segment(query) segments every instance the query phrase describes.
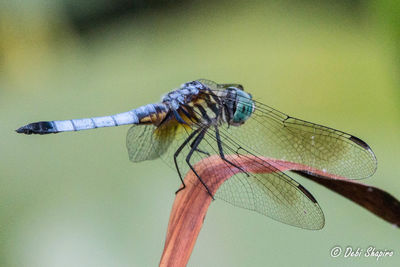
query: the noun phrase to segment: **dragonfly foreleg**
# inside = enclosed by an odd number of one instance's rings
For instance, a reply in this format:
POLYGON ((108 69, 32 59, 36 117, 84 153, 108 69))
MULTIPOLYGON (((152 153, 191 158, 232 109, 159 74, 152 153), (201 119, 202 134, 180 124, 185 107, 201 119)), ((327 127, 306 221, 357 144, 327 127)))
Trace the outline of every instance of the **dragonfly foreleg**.
POLYGON ((223 160, 234 167, 238 168, 240 170, 248 176, 250 175, 244 170, 244 169, 239 166, 238 166, 227 159, 226 159, 223 151, 222 144, 220 137, 219 130, 218 131, 218 126, 215 126, 215 132, 217 144, 218 146, 219 154, 222 160, 223 160))
POLYGON ((183 186, 176 191, 175 194, 184 189, 186 186, 183 179, 177 163, 177 158, 179 154, 180 154, 182 150, 190 141, 200 130, 200 128, 192 132, 188 137, 180 146, 174 154, 174 163, 178 173, 180 179, 183 186))
POLYGON ((206 128, 202 130, 195 139, 195 142, 193 143, 193 147, 191 147, 191 149, 186 158, 186 161, 188 165, 193 172, 197 177, 202 184, 206 189, 208 193, 212 198, 214 201, 214 198, 212 194, 207 186, 202 179, 197 173, 193 166, 191 165, 190 160, 192 156, 192 155, 199 145, 203 139, 205 134, 206 134, 207 128, 206 128))

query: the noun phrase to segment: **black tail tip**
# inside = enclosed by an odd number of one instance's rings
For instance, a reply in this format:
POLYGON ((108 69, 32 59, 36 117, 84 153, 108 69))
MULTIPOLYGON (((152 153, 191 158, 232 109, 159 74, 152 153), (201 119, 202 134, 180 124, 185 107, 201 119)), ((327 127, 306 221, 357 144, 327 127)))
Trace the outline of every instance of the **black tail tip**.
POLYGON ((30 135, 33 134, 44 134, 57 133, 57 131, 55 130, 53 125, 52 122, 44 121, 42 122, 31 123, 27 125, 21 127, 16 130, 14 130, 18 133, 30 135))
POLYGON ((15 132, 25 134, 31 134, 31 130, 30 132, 27 126, 29 125, 24 125, 26 126, 23 126, 15 130, 15 132))
POLYGON ((27 127, 30 125, 25 125, 27 126, 23 126, 19 128, 16 130, 15 130, 17 133, 30 135, 30 134, 34 133, 30 127, 27 127))

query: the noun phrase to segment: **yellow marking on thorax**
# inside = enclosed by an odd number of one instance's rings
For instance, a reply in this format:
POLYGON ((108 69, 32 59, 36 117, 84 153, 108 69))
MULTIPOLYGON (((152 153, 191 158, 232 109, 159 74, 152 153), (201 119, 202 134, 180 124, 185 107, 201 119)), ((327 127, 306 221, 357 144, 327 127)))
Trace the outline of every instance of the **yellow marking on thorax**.
POLYGON ((195 119, 192 115, 192 119, 187 117, 181 110, 179 113, 179 114, 181 117, 187 124, 182 124, 183 127, 187 129, 191 129, 194 124, 197 123, 196 118, 195 119))

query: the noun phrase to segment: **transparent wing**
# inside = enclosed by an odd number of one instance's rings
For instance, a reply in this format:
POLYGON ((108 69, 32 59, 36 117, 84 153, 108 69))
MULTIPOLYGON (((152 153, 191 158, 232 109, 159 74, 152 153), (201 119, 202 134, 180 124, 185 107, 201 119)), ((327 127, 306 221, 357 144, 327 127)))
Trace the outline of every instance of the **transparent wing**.
POLYGON ((158 158, 164 154, 168 149, 173 141, 176 137, 177 129, 178 128, 177 123, 173 123, 171 122, 159 127, 156 127, 152 125, 135 125, 131 127, 128 131, 126 139, 126 144, 128 151, 129 159, 134 162, 138 162, 146 160, 152 160, 158 158))
POLYGON ((213 81, 205 79, 199 79, 196 81, 198 81, 209 87, 212 90, 223 90, 229 87, 235 87, 243 90, 243 86, 240 84, 233 83, 231 84, 219 84, 213 81))
POLYGON ((308 122, 288 116, 267 107, 259 103, 256 103, 256 110, 249 120, 245 124, 230 132, 233 138, 242 139, 246 144, 262 154, 277 158, 299 163, 337 175, 355 179, 359 179, 369 177, 375 172, 377 165, 375 155, 367 144, 358 138, 346 133, 316 124, 308 122), (249 138, 249 132, 251 132, 251 138, 249 138))
POLYGON ((196 80, 207 86, 212 90, 216 90, 221 89, 220 85, 217 83, 213 81, 205 79, 200 79, 196 80))
POLYGON ((171 119, 158 127, 151 125, 135 125, 130 128, 127 133, 126 142, 129 158, 131 161, 136 162, 161 158, 170 168, 174 170, 178 167, 183 178, 189 170, 189 168, 185 160, 186 155, 190 152, 190 143, 183 147, 177 158, 176 164, 175 166, 174 156, 177 151, 191 134, 195 128, 188 127, 179 123, 175 119, 171 119))
POLYGON ((255 211, 283 223, 301 228, 315 230, 322 229, 324 225, 324 215, 318 203, 311 198, 311 194, 303 187, 284 173, 251 174, 247 176, 243 173, 239 173, 224 182, 217 192, 215 197, 239 207, 255 211))
POLYGON ((295 118, 289 116, 259 102, 255 101, 255 111, 247 121, 242 125, 238 127, 231 127, 225 131, 225 135, 237 142, 243 145, 244 148, 250 148, 258 154, 284 160, 298 163, 322 170, 334 175, 343 176, 352 179, 359 179, 369 177, 376 171, 377 163, 375 155, 369 146, 362 140, 354 136, 341 131, 295 118))
MULTIPOLYGON (((324 225, 324 216, 320 207, 314 198, 307 190, 294 180, 284 173, 281 172, 273 166, 260 158, 251 162, 252 166, 246 165, 247 168, 256 167, 270 170, 270 173, 238 173, 236 167, 228 163, 225 164, 225 168, 232 171, 233 176, 224 182, 218 190, 215 197, 239 207, 255 211, 259 213, 281 222, 298 227, 308 229, 321 229, 324 225)), ((204 152, 211 154, 219 154, 216 136, 214 128, 209 128, 207 134, 200 144, 191 161, 193 165, 202 159, 208 157, 204 152)), ((240 149, 241 145, 225 138, 221 138, 220 142, 225 155, 230 155, 234 154, 241 157, 246 157, 250 154, 240 149)), ((214 179, 219 180, 220 171, 215 170, 214 179)), ((233 158, 229 158, 234 165, 239 166, 241 165, 233 158)), ((223 127, 219 127, 221 133, 228 128, 223 127)), ((210 161, 209 169, 214 168, 210 161)), ((215 183, 212 179, 209 183, 215 183)))
POLYGON ((157 149, 153 148, 158 146, 154 139, 153 133, 156 128, 152 125, 133 125, 128 131, 126 139, 126 144, 128 151, 129 159, 134 162, 138 162, 146 160, 151 160, 159 157, 159 153, 157 153, 157 149))

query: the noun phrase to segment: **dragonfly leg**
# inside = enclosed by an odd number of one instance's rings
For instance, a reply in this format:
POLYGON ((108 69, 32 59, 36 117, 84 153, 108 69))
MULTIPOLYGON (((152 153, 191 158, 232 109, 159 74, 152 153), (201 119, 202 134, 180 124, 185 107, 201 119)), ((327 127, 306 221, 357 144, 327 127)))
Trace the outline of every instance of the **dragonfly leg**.
POLYGON ((217 141, 218 148, 221 159, 223 160, 234 167, 238 168, 240 170, 248 176, 250 175, 244 170, 244 169, 239 166, 238 166, 230 161, 226 159, 224 154, 221 142, 219 131, 217 126, 215 126, 216 141, 217 141))
MULTIPOLYGON (((208 156, 210 156, 210 153, 207 152, 199 149, 200 148, 195 148, 195 152, 196 151, 200 153, 204 154, 208 156)), ((193 141, 190 145, 191 149, 192 147, 193 149, 194 145, 200 137, 200 133, 193 141)))
POLYGON ((174 163, 178 173, 180 179, 183 186, 176 191, 175 194, 176 194, 180 191, 184 189, 186 186, 183 179, 177 163, 177 158, 179 154, 180 154, 182 150, 199 131, 201 129, 196 129, 198 130, 193 131, 188 137, 180 146, 174 154, 174 163))
POLYGON ((191 165, 190 160, 192 156, 192 155, 199 145, 201 141, 202 141, 207 130, 207 128, 201 131, 196 138, 192 148, 191 149, 186 158, 186 161, 188 165, 193 172, 197 177, 202 184, 206 189, 208 193, 212 198, 214 201, 214 198, 212 194, 207 186, 202 179, 197 173, 193 166, 191 165))
MULTIPOLYGON (((207 113, 203 107, 200 106, 198 107, 201 113, 201 116, 205 119, 206 119, 208 123, 211 123, 211 119, 208 117, 207 113)), ((197 148, 196 147, 195 151, 206 155, 209 156, 211 155, 208 152, 201 150, 197 148)), ((201 135, 198 135, 193 141, 190 145, 190 148, 193 148, 194 144, 195 142, 196 144, 198 137, 199 139, 201 135)), ((189 114, 187 113, 183 113, 189 118, 193 117, 189 114)), ((184 111, 184 109, 181 110, 184 111)))

